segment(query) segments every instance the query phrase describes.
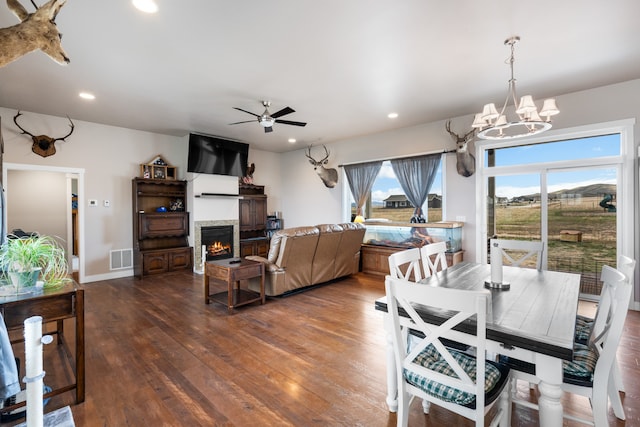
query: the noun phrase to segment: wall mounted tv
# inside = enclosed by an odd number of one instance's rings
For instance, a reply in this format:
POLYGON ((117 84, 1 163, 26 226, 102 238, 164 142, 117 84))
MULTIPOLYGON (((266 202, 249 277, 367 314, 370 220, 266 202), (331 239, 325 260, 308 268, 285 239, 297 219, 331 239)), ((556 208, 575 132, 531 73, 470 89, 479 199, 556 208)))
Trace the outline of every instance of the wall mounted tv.
POLYGON ((209 174, 228 175, 242 177, 246 175, 249 144, 224 139, 212 136, 190 133, 189 138, 188 163, 187 168, 188 172, 209 174))

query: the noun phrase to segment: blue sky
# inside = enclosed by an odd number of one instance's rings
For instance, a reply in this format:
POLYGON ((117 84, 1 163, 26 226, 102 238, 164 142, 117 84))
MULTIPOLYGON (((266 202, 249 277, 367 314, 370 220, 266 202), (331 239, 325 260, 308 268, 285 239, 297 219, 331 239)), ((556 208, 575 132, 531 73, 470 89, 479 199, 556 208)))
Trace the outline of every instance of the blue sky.
MULTIPOLYGON (((526 163, 541 163, 545 162, 611 156, 616 156, 620 154, 620 143, 618 134, 563 141, 555 143, 516 147, 496 150, 496 165, 500 166, 515 165, 526 163)), ((548 181, 549 191, 552 192, 560 189, 573 188, 596 183, 616 183, 616 170, 610 168, 548 174, 548 181)), ((539 192, 539 176, 535 174, 503 177, 498 177, 496 181, 496 195, 503 197, 512 197, 539 192)), ((403 193, 389 162, 384 162, 379 175, 372 189, 372 198, 374 202, 379 202, 385 199, 390 195, 403 193)), ((442 194, 441 168, 439 168, 438 175, 431 189, 431 193, 442 194)), ((475 161, 482 161, 486 163, 485 159, 475 161)))

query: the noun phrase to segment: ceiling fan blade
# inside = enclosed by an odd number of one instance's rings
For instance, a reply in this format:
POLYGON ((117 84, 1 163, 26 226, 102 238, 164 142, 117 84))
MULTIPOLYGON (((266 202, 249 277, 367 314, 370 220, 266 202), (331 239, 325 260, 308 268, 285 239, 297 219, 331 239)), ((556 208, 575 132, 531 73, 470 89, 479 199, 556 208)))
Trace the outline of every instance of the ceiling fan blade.
POLYGON ((233 107, 234 109, 247 113, 256 117, 260 117, 260 115, 237 107, 233 107))
POLYGON ((296 111, 289 107, 286 107, 282 109, 273 114, 271 114, 271 117, 274 118, 280 117, 294 112, 296 111))
POLYGON ((304 127, 308 123, 292 121, 284 120, 277 119, 276 122, 277 123, 304 127))
POLYGON ((241 121, 239 122, 229 123, 229 125, 232 125, 246 123, 251 123, 256 122, 255 118, 254 120, 241 121))

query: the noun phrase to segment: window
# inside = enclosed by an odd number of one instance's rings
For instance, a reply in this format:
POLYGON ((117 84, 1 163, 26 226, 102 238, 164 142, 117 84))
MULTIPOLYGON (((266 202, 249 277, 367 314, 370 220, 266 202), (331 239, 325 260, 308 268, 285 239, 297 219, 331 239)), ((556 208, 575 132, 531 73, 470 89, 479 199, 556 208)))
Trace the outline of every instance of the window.
POLYGON ((494 237, 507 239, 540 240, 545 243, 543 267, 550 270, 576 272, 582 274, 581 293, 585 296, 600 294, 599 274, 603 264, 615 266, 618 253, 633 254, 633 233, 628 232, 628 227, 633 227, 633 158, 623 154, 632 152, 631 126, 620 125, 615 132, 592 127, 585 132, 568 132, 551 140, 507 145, 503 142, 481 142, 479 149, 483 161, 478 180, 485 203, 481 207, 482 235, 478 241, 485 257, 487 239, 494 237))
MULTIPOLYGON (((401 222, 409 222, 413 214, 414 207, 407 199, 388 159, 382 163, 381 169, 374 183, 366 205, 365 214, 366 218, 384 219, 401 222)), ((443 217, 442 212, 443 202, 442 185, 443 167, 441 162, 436 173, 436 177, 429 192, 427 202, 423 205, 422 210, 427 222, 441 221, 443 217)), ((353 219, 356 211, 355 203, 352 196, 350 196, 351 215, 353 219)))

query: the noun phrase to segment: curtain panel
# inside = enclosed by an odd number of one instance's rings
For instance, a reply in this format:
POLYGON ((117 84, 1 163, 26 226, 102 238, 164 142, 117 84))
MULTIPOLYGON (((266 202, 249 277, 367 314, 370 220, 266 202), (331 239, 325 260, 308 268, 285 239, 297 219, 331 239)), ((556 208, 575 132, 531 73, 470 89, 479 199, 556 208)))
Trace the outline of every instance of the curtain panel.
POLYGON ((407 198, 414 205, 414 217, 419 218, 422 216, 422 207, 427 198, 436 176, 437 171, 441 161, 441 153, 408 158, 394 159, 390 161, 395 174, 407 198))
POLYGON ((382 165, 382 161, 376 161, 357 164, 347 165, 344 166, 345 171, 351 192, 357 206, 356 215, 363 215, 362 209, 364 205, 382 165))

